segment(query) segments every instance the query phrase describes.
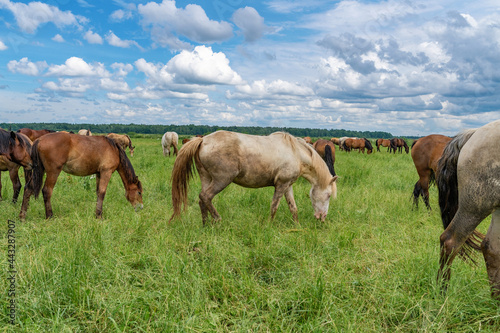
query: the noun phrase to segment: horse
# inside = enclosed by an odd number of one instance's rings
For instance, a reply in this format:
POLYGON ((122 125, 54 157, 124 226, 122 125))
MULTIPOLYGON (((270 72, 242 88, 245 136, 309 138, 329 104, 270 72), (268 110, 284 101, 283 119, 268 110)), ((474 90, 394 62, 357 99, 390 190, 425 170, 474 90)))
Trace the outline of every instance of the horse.
POLYGON ((380 146, 387 147, 387 151, 391 150, 390 149, 390 140, 388 139, 383 139, 379 138, 381 139, 377 139, 375 143, 377 147, 377 151, 380 152, 380 146))
POLYGON ((343 149, 348 152, 349 152, 353 149, 359 149, 358 153, 361 152, 364 154, 365 148, 367 149, 367 154, 371 154, 373 151, 373 147, 371 143, 368 139, 364 138, 347 138, 343 143, 343 149))
POLYGON ((111 139, 104 136, 84 136, 65 133, 51 133, 40 138, 34 142, 31 155, 34 165, 31 181, 25 186, 22 206, 19 216, 21 220, 25 219, 30 197, 33 193, 37 199, 42 186, 44 172, 46 176, 42 191, 45 207, 46 219, 53 216, 51 201, 52 192, 61 171, 78 176, 96 175, 96 186, 97 202, 95 216, 102 219, 102 206, 108 184, 114 171, 118 171, 126 191, 126 198, 136 210, 143 207, 142 194, 142 185, 135 173, 133 167, 124 150, 111 139))
POLYGON ((178 147, 177 149, 178 141, 178 134, 175 132, 166 132, 163 136, 161 140, 162 147, 164 156, 170 156, 170 147, 173 147, 173 153, 174 155, 178 155, 178 147))
POLYGON ((311 144, 313 144, 311 137, 307 136, 303 138, 306 142, 306 143, 311 144))
POLYGON ((0 155, 2 155, 9 161, 19 164, 24 167, 28 170, 31 170, 32 166, 32 161, 29 150, 30 148, 25 139, 26 138, 23 134, 5 130, 0 128, 0 155))
POLYGON ((123 151, 124 149, 125 151, 128 146, 130 153, 131 157, 133 157, 135 147, 133 146, 132 145, 130 137, 127 134, 123 135, 114 133, 110 133, 106 136, 113 140, 122 147, 123 151))
MULTIPOLYGON (((0 154, 0 175, 2 171, 9 171, 9 176, 12 182, 13 188, 13 192, 12 203, 16 203, 22 186, 19 176, 19 170, 21 165, 13 162, 9 160, 6 156, 0 154)), ((24 142, 27 148, 27 152, 30 153, 32 144, 31 140, 24 134, 18 133, 18 135, 24 142)), ((23 168, 26 182, 30 177, 31 173, 27 168, 23 168)), ((0 178, 0 200, 2 200, 1 193, 2 188, 1 177, 0 178)))
POLYGON ((319 139, 313 145, 313 147, 316 151, 325 161, 329 169, 332 176, 336 175, 334 168, 335 158, 335 146, 333 142, 329 140, 319 139))
POLYGON ((297 207, 293 195, 293 183, 301 176, 311 183, 310 197, 314 210, 314 216, 318 219, 325 220, 328 210, 331 197, 336 198, 337 189, 336 184, 337 176, 331 175, 326 164, 316 151, 301 138, 297 138, 287 133, 278 132, 265 136, 258 136, 225 131, 218 131, 201 138, 193 138, 180 149, 172 171, 172 195, 173 213, 169 221, 180 215, 181 211, 181 205, 187 206, 187 193, 189 180, 193 177, 193 160, 200 177, 202 189, 199 195, 199 204, 204 225, 208 219, 208 211, 216 222, 222 219, 212 203, 212 199, 231 183, 250 188, 259 188, 273 185, 275 189, 272 201, 270 219, 273 220, 279 203, 284 194, 294 220, 298 223, 297 207))
POLYGON ((79 136, 80 135, 87 136, 92 136, 92 134, 90 130, 88 129, 82 129, 78 131, 79 136))
POLYGON ((500 183, 499 179, 500 171, 500 119, 477 129, 463 131, 456 136, 447 144, 439 161, 436 180, 439 194, 439 202, 444 230, 440 237, 440 265, 438 273, 438 281, 442 282, 442 287, 446 290, 451 274, 451 264, 458 253, 464 259, 473 259, 469 256, 473 250, 482 251, 485 261, 493 299, 500 299, 500 209, 500 183), (485 236, 475 229, 488 215, 492 215, 491 223, 485 236))
POLYGON ((414 141, 411 147, 411 156, 420 179, 415 184, 413 192, 413 203, 418 208, 419 197, 421 196, 428 210, 431 209, 429 202, 429 188, 435 180, 435 173, 436 175, 438 161, 442 154, 445 146, 452 138, 443 135, 433 134, 417 139, 419 140, 414 141))
POLYGON ((56 131, 45 129, 39 130, 35 130, 28 128, 22 128, 18 130, 17 133, 21 133, 27 136, 32 142, 36 140, 38 138, 46 134, 52 133, 56 131))
POLYGON ((390 150, 394 152, 395 155, 397 149, 401 154, 402 152, 402 148, 404 147, 407 154, 409 153, 409 147, 406 142, 406 141, 400 138, 392 138, 390 141, 390 150))
POLYGON ((340 144, 340 139, 338 138, 332 138, 329 140, 335 144, 335 145, 339 146, 340 144))

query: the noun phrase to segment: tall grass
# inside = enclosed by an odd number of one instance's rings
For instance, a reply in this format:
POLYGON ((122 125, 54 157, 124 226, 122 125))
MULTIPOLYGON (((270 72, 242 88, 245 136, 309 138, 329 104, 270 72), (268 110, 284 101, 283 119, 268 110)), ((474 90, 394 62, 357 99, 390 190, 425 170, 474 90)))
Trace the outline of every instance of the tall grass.
POLYGON ((338 199, 332 202, 326 222, 315 221, 308 194, 310 185, 301 178, 294 186, 300 224, 295 224, 285 202, 280 205, 274 221, 268 221, 273 188, 247 189, 232 184, 215 198, 214 203, 222 217, 222 222, 203 226, 197 200, 200 184, 195 180, 190 187, 188 208, 177 221, 167 224, 172 213, 169 182, 174 159, 162 157, 159 137, 133 138, 136 148, 132 163, 144 187, 144 209, 137 214, 126 200, 120 178, 116 173, 110 182, 104 203, 102 220, 95 220, 95 180, 61 174, 52 197, 54 219, 44 220, 43 199, 32 200, 25 223, 17 221, 20 204, 11 205, 12 188, 7 173, 2 173, 4 202, 0 202, 2 221, 5 231, 0 235, 3 249, 0 264, 7 273, 7 218, 16 220, 17 316, 15 325, 9 325, 6 272, 0 283, 3 310, 0 314, 3 331, 160 332, 443 332, 499 331, 500 325, 499 303, 492 301, 482 258, 478 255, 478 267, 455 260, 451 282, 447 294, 441 294, 436 279, 440 235, 442 231, 435 187, 430 190, 432 211, 413 209, 410 198, 417 176, 410 155, 381 152, 370 155, 337 151, 338 199))

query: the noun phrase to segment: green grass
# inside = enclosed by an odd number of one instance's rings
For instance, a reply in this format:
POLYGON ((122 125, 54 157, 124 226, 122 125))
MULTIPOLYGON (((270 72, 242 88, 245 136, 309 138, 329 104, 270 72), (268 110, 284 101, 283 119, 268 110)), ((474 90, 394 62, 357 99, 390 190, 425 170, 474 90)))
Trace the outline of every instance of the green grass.
MULTIPOLYGON (((273 188, 247 189, 232 184, 215 198, 214 203, 222 217, 222 222, 203 226, 197 201, 200 185, 198 181, 191 182, 188 209, 177 221, 167 224, 172 212, 169 181, 174 158, 163 158, 159 137, 133 138, 136 148, 132 163, 144 187, 144 209, 137 214, 126 200, 120 177, 114 173, 104 201, 102 220, 95 220, 95 180, 61 174, 52 197, 54 219, 44 220, 43 199, 32 199, 25 223, 17 220, 21 203, 11 204, 12 188, 6 172, 2 173, 3 197, 0 207, 4 231, 0 235, 2 247, 0 291, 2 296, 0 319, 2 331, 105 332, 483 332, 497 332, 500 328, 500 306, 491 297, 482 256, 477 255, 478 266, 469 265, 459 260, 454 262, 450 286, 446 295, 440 293, 436 280, 438 265, 439 237, 442 231, 435 187, 430 190, 432 211, 427 213, 422 202, 419 209, 412 209, 411 195, 417 176, 410 155, 381 153, 365 154, 337 152, 338 199, 331 202, 329 215, 324 223, 315 220, 308 195, 310 185, 302 178, 293 186, 301 224, 295 224, 284 199, 273 222, 268 219, 273 188), (16 220, 16 325, 9 325, 8 305, 7 219, 16 220)), ((481 226, 482 232, 488 227, 486 220, 481 226)))

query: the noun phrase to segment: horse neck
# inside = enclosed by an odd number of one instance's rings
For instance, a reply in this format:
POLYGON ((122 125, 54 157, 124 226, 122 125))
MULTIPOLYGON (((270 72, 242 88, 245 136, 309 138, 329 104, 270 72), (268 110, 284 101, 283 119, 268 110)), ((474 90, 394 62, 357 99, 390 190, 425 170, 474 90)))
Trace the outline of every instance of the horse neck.
POLYGON ((319 161, 316 159, 321 159, 318 154, 316 157, 312 151, 310 152, 301 152, 300 156, 301 158, 301 176, 305 178, 307 181, 313 185, 320 185, 326 181, 326 175, 330 175, 330 172, 327 167, 325 163, 318 163, 323 161, 319 161))

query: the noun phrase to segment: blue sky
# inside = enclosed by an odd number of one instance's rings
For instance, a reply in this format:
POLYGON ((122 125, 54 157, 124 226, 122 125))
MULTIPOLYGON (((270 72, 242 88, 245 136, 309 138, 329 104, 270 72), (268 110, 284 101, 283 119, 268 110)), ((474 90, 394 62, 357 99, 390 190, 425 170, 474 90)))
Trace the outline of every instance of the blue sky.
POLYGON ((278 0, 256 1, 230 0, 198 1, 122 1, 58 0, 37 2, 0 0, 0 122, 134 123, 143 124, 191 124, 296 127, 382 131, 400 135, 455 134, 462 129, 478 127, 500 118, 500 6, 497 0, 478 1, 299 1, 278 0))

